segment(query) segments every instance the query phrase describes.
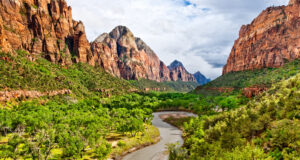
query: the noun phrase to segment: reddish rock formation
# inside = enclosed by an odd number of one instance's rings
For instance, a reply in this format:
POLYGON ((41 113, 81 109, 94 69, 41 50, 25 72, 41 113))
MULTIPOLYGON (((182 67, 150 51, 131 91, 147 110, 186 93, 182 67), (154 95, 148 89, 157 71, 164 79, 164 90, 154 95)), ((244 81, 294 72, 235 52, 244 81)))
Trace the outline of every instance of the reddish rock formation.
MULTIPOLYGON (((171 81, 170 72, 168 68, 146 44, 140 39, 135 37, 130 30, 125 27, 120 26, 116 28, 109 34, 104 34, 99 37, 91 44, 87 40, 83 23, 72 20, 72 10, 64 0, 0 0, 0 51, 9 52, 13 53, 17 50, 24 50, 29 53, 28 58, 34 60, 36 56, 41 56, 52 62, 63 65, 67 65, 80 62, 89 64, 95 66, 102 66, 108 72, 116 76, 129 80, 143 78, 160 82, 163 81, 171 81), (91 49, 92 45, 93 53, 91 49)), ((188 81, 193 78, 187 78, 182 81, 188 81)), ((4 59, 7 61, 10 59, 4 59)))
POLYGON ((251 24, 246 26, 242 26, 238 40, 236 40, 226 65, 223 70, 223 74, 236 71, 250 70, 270 67, 273 68, 282 66, 285 62, 300 58, 300 0, 290 0, 289 6, 271 7, 263 11, 251 24))
POLYGON ((170 71, 170 76, 172 81, 178 81, 189 82, 189 81, 193 82, 197 82, 193 74, 190 74, 185 68, 182 63, 176 60, 169 65, 171 66, 168 66, 168 68, 170 71))
POLYGON ((90 45, 86 37, 84 27, 81 22, 77 22, 72 19, 72 10, 70 6, 69 8, 64 0, 0 0, 0 44, 2 51, 9 52, 20 49, 28 51, 32 55, 41 55, 53 62, 63 64, 61 65, 71 64, 71 56, 73 56, 75 62, 80 62, 87 63, 91 54, 90 45))
POLYGON ((51 91, 47 92, 31 91, 22 90, 12 91, 0 91, 0 102, 3 101, 8 101, 12 99, 15 99, 23 97, 27 99, 30 98, 37 98, 45 96, 52 96, 68 94, 72 94, 72 91, 70 90, 65 89, 63 90, 51 91))
POLYGON ((161 82, 162 81, 170 81, 169 71, 165 64, 161 61, 159 59, 152 49, 145 44, 140 38, 136 38, 129 29, 123 26, 118 26, 111 32, 109 34, 105 33, 98 37, 92 44, 92 48, 94 55, 92 58, 91 64, 95 65, 99 65, 103 67, 106 71, 116 76, 129 80, 136 80, 142 78, 161 82))
POLYGON ((243 95, 248 98, 251 98, 256 96, 263 92, 268 90, 268 89, 267 87, 259 86, 251 86, 253 87, 244 88, 242 91, 243 95))

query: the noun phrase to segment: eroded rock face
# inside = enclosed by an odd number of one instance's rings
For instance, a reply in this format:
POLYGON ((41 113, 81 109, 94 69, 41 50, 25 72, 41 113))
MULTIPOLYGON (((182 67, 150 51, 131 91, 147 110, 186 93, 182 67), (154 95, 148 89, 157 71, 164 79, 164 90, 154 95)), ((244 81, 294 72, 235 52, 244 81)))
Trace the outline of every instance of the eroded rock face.
POLYGON ((236 40, 226 65, 223 69, 223 74, 231 72, 256 69, 281 67, 285 62, 293 60, 300 58, 300 0, 290 0, 289 6, 271 7, 265 10, 250 24, 242 27, 240 31, 239 39, 236 40))
MULTIPOLYGON (((67 4, 65 0, 0 0, 0 51, 9 52, 13 53, 17 50, 24 50, 29 53, 28 58, 33 60, 36 55, 40 55, 52 62, 64 65, 69 65, 73 63, 87 63, 93 66, 102 66, 108 72, 118 77, 130 80, 135 80, 141 78, 158 81, 171 81, 170 72, 166 65, 160 60, 150 47, 145 44, 140 38, 136 38, 128 28, 121 26, 115 28, 111 33, 100 35, 91 45, 86 37, 85 28, 82 22, 77 22, 72 19, 72 9, 67 4)), ((190 77, 187 78, 183 77, 183 81, 195 81, 190 77)), ((173 78, 174 80, 179 78, 173 78)))
POLYGON ((195 75, 190 74, 185 68, 182 63, 176 60, 175 61, 171 63, 168 67, 170 71, 170 76, 172 81, 180 81, 187 82, 191 81, 192 82, 196 82, 196 80, 194 76, 195 75))
POLYGON ((16 50, 25 50, 34 55, 41 55, 52 62, 59 63, 63 65, 72 64, 71 58, 73 55, 74 62, 82 62, 84 63, 89 62, 89 58, 92 54, 89 43, 86 37, 84 27, 81 22, 77 22, 72 19, 72 9, 66 4, 65 0, 0 0, 0 44, 2 51, 9 52, 13 52, 16 50))
POLYGON ((248 87, 243 89, 242 92, 244 96, 248 98, 252 98, 262 93, 263 93, 263 92, 268 90, 268 88, 264 86, 251 86, 253 87, 248 87))
POLYGON ((4 101, 8 101, 12 99, 15 99, 23 97, 25 99, 33 98, 37 98, 45 96, 49 96, 52 97, 57 95, 61 95, 72 94, 72 91, 67 89, 63 89, 63 90, 50 91, 46 92, 32 91, 23 90, 9 91, 0 91, 0 102, 4 101))
POLYGON ((118 77, 123 78, 129 80, 136 80, 142 78, 161 82, 162 81, 170 81, 169 71, 165 64, 159 60, 157 56, 150 47, 149 47, 139 38, 134 37, 133 33, 127 28, 123 26, 118 26, 111 32, 109 34, 105 33, 98 37, 92 44, 93 56, 91 62, 92 65, 97 65, 101 66, 108 72, 118 77))

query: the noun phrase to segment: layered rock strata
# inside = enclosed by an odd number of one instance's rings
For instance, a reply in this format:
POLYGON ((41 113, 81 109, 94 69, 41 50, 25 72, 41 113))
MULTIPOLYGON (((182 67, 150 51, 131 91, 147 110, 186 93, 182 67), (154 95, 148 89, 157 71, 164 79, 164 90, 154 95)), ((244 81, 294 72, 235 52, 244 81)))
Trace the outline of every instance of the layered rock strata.
POLYGON ((239 38, 235 42, 226 65, 223 69, 223 74, 231 72, 249 70, 259 69, 264 68, 274 68, 283 66, 286 62, 294 60, 300 58, 300 0, 290 0, 289 5, 287 6, 272 7, 268 8, 261 13, 257 18, 255 18, 251 24, 242 26, 239 34, 239 38))
POLYGON ((0 42, 1 50, 5 52, 13 52, 16 50, 24 50, 33 55, 41 55, 52 62, 59 63, 63 65, 67 65, 72 63, 71 58, 76 62, 88 63, 92 55, 89 42, 86 37, 84 26, 82 22, 74 21, 72 17, 72 10, 64 0, 0 0, 0 42))

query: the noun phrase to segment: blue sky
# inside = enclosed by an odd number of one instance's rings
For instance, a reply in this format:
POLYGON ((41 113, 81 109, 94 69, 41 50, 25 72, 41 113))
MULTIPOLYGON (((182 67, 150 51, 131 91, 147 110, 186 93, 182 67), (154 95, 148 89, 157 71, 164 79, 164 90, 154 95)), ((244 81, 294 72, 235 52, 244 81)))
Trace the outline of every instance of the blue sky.
POLYGON ((156 53, 167 65, 176 59, 182 62, 191 73, 199 71, 208 77, 213 79, 221 75, 222 67, 225 63, 233 45, 235 39, 237 39, 240 27, 244 24, 249 24, 261 11, 269 6, 286 5, 289 0, 192 0, 90 0, 86 1, 80 0, 67 0, 68 4, 73 7, 73 18, 84 22, 88 38, 91 41, 104 32, 109 32, 118 25, 125 25, 138 37, 142 38, 156 53))
POLYGON ((191 2, 187 0, 183 0, 184 5, 187 6, 192 5, 192 3, 191 2))

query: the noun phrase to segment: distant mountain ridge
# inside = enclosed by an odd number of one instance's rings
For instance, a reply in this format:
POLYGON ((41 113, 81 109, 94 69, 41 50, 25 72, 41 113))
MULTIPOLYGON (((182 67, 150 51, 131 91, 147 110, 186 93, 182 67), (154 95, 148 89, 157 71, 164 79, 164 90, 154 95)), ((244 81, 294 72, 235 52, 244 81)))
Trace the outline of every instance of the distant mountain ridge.
POLYGON ((204 85, 210 82, 212 80, 207 78, 202 74, 202 73, 198 71, 199 72, 197 72, 194 74, 193 75, 197 81, 198 84, 203 85, 204 85))

